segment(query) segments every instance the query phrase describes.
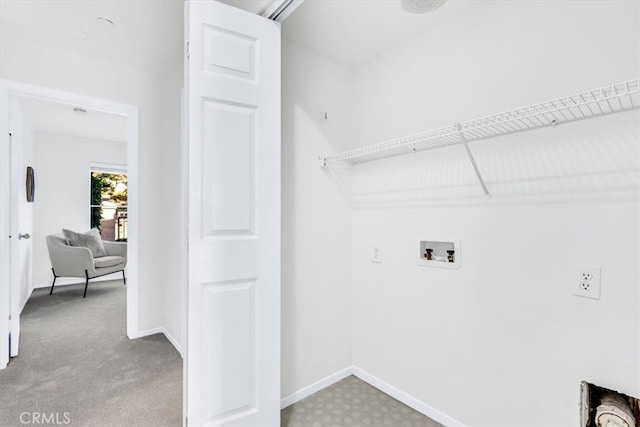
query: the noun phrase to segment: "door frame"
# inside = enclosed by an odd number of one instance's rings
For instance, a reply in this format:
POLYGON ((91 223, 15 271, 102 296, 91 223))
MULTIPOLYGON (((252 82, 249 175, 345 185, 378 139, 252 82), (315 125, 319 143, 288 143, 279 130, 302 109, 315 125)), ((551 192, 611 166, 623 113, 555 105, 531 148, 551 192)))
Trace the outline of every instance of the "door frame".
POLYGON ((12 307, 9 297, 14 291, 10 281, 11 237, 12 233, 10 219, 15 202, 11 199, 10 174, 11 165, 9 129, 9 115, 10 99, 14 97, 23 98, 30 98, 123 116, 127 119, 127 150, 129 225, 129 236, 127 248, 128 265, 127 290, 127 336, 131 339, 139 337, 139 287, 139 180, 139 127, 137 106, 20 82, 0 78, 0 295, 0 369, 5 369, 9 360, 9 342, 5 339, 13 328, 11 322, 19 322, 20 307, 12 307))

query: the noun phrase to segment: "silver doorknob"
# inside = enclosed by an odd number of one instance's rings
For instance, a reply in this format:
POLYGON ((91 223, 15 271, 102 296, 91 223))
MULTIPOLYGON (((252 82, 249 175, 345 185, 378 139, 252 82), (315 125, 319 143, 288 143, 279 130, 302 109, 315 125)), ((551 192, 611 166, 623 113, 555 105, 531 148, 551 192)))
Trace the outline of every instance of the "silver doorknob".
POLYGON ((23 234, 19 233, 18 238, 21 239, 30 239, 31 235, 27 233, 23 234))

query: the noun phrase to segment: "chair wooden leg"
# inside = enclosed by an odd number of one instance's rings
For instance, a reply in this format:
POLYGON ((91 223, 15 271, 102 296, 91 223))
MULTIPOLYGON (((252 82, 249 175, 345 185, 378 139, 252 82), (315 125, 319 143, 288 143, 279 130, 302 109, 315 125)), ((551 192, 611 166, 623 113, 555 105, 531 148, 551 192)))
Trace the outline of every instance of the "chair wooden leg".
POLYGON ((54 288, 55 282, 57 277, 53 268, 52 267, 53 276, 54 276, 50 292, 50 296, 51 296, 54 288))
POLYGON ((86 298, 87 289, 89 281, 88 272, 89 271, 85 270, 86 280, 84 293, 83 298, 86 298))
POLYGON ((124 272, 124 270, 122 271, 123 275, 124 285, 128 284, 126 282, 125 270, 124 272))

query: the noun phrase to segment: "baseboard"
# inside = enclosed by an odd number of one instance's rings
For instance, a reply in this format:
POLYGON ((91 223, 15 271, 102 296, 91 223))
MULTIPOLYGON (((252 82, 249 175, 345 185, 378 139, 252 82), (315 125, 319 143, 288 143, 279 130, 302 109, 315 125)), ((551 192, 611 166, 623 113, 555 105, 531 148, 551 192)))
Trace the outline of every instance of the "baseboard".
POLYGON ((353 374, 357 377, 392 397, 417 411, 442 424, 447 427, 466 427, 463 423, 445 414, 410 395, 357 367, 353 367, 353 374))
MULTIPOLYGON (((60 286, 64 286, 80 284, 85 285, 85 279, 81 278, 57 278, 54 289, 60 286)), ((94 282, 109 281, 117 280, 122 278, 122 272, 111 273, 114 274, 119 274, 119 277, 111 277, 111 275, 103 276, 95 278, 90 279, 90 284, 94 282)), ((51 282, 47 283, 41 283, 34 284, 34 289, 47 288, 51 288, 51 282)))
POLYGON ((149 330, 140 331, 137 336, 132 338, 139 338, 156 334, 161 333, 163 334, 179 353, 183 357, 182 351, 180 346, 172 335, 163 327, 156 327, 158 328, 147 329, 149 330))
POLYGON ((350 366, 341 370, 318 381, 295 392, 288 396, 281 399, 281 410, 327 387, 353 374, 353 367, 350 366))

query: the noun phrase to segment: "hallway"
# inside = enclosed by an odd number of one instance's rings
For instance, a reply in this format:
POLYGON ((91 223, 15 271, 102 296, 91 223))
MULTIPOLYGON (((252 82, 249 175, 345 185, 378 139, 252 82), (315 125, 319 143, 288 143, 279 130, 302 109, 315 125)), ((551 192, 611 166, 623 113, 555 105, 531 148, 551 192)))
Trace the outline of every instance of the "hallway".
POLYGON ((22 313, 20 355, 12 360, 7 368, 0 372, 0 426, 18 426, 27 423, 37 424, 36 417, 71 426, 180 426, 182 413, 182 360, 179 354, 161 333, 130 341, 126 336, 126 289, 121 280, 90 283, 86 299, 82 299, 83 285, 73 285, 56 288, 50 297, 48 289, 35 289, 22 313))

